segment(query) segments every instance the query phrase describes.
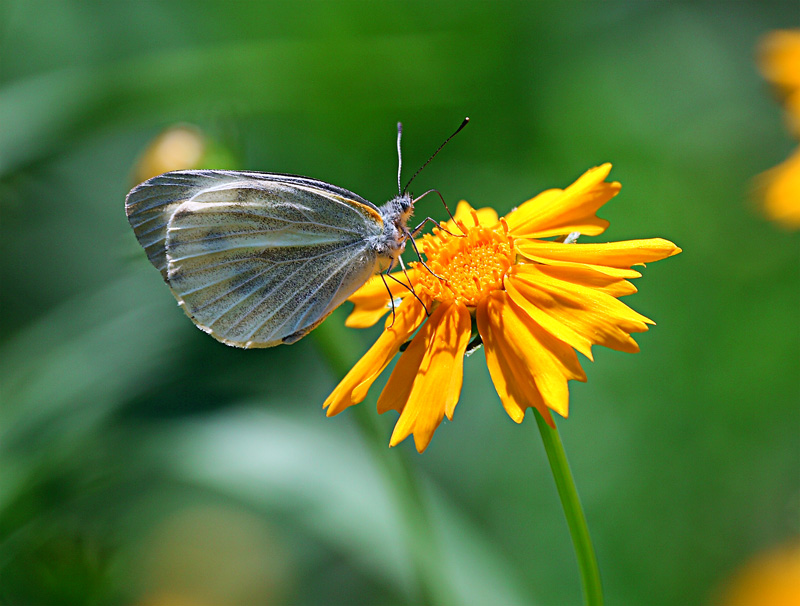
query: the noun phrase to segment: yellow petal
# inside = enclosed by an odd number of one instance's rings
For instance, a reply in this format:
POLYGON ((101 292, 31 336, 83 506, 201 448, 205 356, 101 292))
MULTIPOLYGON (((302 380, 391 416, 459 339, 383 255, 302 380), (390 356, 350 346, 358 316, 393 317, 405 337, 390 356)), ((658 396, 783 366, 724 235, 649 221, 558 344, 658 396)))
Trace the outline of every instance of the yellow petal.
MULTIPOLYGON (((626 280, 598 272, 588 266, 551 266, 539 264, 526 264, 520 269, 514 269, 505 283, 506 288, 516 303, 525 309, 526 313, 546 330, 593 360, 591 345, 598 342, 593 337, 596 333, 594 326, 583 327, 586 329, 578 332, 562 321, 559 307, 554 295, 543 292, 533 297, 520 293, 512 277, 519 272, 532 271, 534 280, 541 275, 543 291, 547 291, 546 284, 552 279, 557 284, 567 285, 572 284, 589 288, 580 292, 591 295, 590 300, 594 300, 592 290, 613 297, 629 295, 637 291, 634 285, 626 280), (536 298, 546 300, 541 309, 537 305, 536 298), (549 309, 555 309, 552 316, 549 309)), ((638 345, 623 332, 617 336, 623 338, 625 351, 638 351, 638 345)), ((569 313, 574 304, 570 301, 562 311, 569 313)), ((619 349, 620 345, 615 345, 613 349, 619 349)))
POLYGON ((535 262, 536 264, 573 269, 583 269, 592 271, 614 278, 620 279, 625 278, 629 279, 641 277, 641 273, 635 270, 598 265, 559 260, 552 258, 540 257, 518 249, 518 251, 526 260, 535 262))
POLYGON ((333 416, 351 405, 359 403, 365 398, 370 386, 396 354, 401 346, 425 319, 425 309, 415 298, 407 298, 397 308, 394 323, 388 326, 375 343, 347 374, 322 405, 327 409, 327 416, 333 416))
POLYGON ((536 268, 541 272, 549 276, 602 291, 614 297, 626 296, 637 292, 637 288, 630 282, 624 279, 598 272, 589 266, 556 266, 537 264, 536 268))
POLYGON ((463 200, 458 203, 454 216, 457 221, 462 222, 468 227, 474 226, 474 220, 472 214, 473 210, 478 218, 479 225, 490 227, 495 226, 499 221, 498 213, 495 209, 488 207, 477 209, 473 209, 470 204, 463 200))
POLYGON ((411 294, 410 285, 414 284, 415 269, 408 269, 408 278, 400 271, 387 276, 375 275, 347 299, 354 303, 354 308, 346 320, 345 325, 352 328, 364 328, 374 325, 377 321, 391 310, 389 295, 390 290, 394 299, 403 298, 411 294))
MULTIPOLYGON (((579 351, 591 360, 593 360, 591 349, 593 341, 563 322, 560 317, 555 317, 539 307, 532 301, 525 284, 521 284, 522 293, 518 287, 518 282, 509 277, 505 282, 505 288, 512 300, 527 313, 530 318, 555 337, 579 351)), ((543 293, 538 293, 542 298, 548 296, 543 293)))
POLYGON ((515 304, 506 292, 494 291, 487 299, 486 310, 489 331, 493 333, 494 339, 505 351, 507 361, 516 375, 532 377, 538 391, 547 406, 565 417, 568 413, 568 380, 586 381, 585 375, 572 348, 546 331, 532 320, 522 309, 515 304))
MULTIPOLYGON (((660 238, 655 238, 595 244, 564 243, 545 241, 521 241, 517 243, 518 251, 524 256, 546 264, 575 263, 591 266, 600 266, 608 268, 625 269, 666 258, 680 253, 681 249, 671 242, 660 238)), ((618 277, 639 277, 638 271, 636 276, 623 275, 618 277)))
POLYGON ((530 374, 516 360, 512 363, 512 358, 504 344, 503 335, 499 327, 497 306, 489 298, 485 298, 478 305, 476 315, 479 332, 483 342, 487 365, 493 383, 505 410, 512 420, 519 424, 523 421, 526 409, 530 407, 536 408, 549 424, 554 427, 554 422, 547 407, 541 397, 530 374))
POLYGON ((617 182, 604 182, 611 169, 611 164, 607 163, 589 170, 565 190, 556 189, 548 190, 526 202, 506 216, 510 232, 515 238, 540 238, 567 234, 574 231, 587 235, 598 235, 608 227, 608 221, 595 216, 596 211, 618 193, 621 187, 617 182))
POLYGON ((454 303, 445 303, 437 308, 400 358, 378 401, 378 410, 382 413, 391 409, 401 412, 390 440, 390 445, 394 446, 413 433, 416 447, 419 452, 424 452, 445 414, 451 419, 460 394, 463 377, 463 359, 470 335, 470 315, 465 307, 454 303))
POLYGON ((631 333, 644 332, 652 321, 633 310, 607 293, 545 274, 535 264, 517 265, 510 270, 506 280, 506 287, 512 299, 534 319, 538 321, 543 313, 549 316, 551 321, 541 324, 554 335, 585 353, 585 342, 631 353, 639 351, 638 344, 630 337, 631 333), (553 321, 558 322, 563 328, 554 325, 553 321))
POLYGON ((377 408, 379 415, 391 410, 402 411, 407 402, 424 357, 436 328, 435 323, 439 322, 445 306, 439 306, 422 326, 400 357, 392 372, 388 381, 378 399, 377 408))

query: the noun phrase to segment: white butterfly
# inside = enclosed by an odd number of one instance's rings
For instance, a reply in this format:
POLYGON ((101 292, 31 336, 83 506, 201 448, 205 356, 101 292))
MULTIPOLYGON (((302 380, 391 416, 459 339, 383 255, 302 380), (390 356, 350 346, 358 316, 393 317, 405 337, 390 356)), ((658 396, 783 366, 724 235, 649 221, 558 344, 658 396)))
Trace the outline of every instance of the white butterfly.
POLYGON ((152 264, 159 270, 182 308, 198 327, 225 344, 246 348, 266 347, 296 342, 319 324, 376 272, 393 268, 415 231, 407 228, 415 200, 404 190, 380 208, 348 190, 317 180, 292 175, 234 171, 192 170, 170 172, 150 179, 132 189, 126 200, 127 217, 152 264))

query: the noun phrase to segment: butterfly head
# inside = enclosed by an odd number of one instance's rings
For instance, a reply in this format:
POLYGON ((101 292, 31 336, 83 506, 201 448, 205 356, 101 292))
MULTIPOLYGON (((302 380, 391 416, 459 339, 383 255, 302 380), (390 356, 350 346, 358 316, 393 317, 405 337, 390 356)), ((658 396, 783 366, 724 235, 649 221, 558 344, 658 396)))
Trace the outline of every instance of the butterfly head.
POLYGON ((393 198, 390 203, 396 206, 397 217, 395 219, 396 225, 404 231, 409 220, 413 214, 414 208, 414 201, 412 198, 410 193, 406 192, 393 198))

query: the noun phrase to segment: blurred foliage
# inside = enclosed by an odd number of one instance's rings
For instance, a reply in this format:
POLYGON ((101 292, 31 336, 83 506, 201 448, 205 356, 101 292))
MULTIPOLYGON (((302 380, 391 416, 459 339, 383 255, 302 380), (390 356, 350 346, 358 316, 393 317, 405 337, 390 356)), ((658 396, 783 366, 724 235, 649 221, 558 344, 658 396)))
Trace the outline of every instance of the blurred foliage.
MULTIPOLYGON (((753 176, 786 157, 792 146, 778 106, 754 65, 756 43, 768 30, 797 26, 797 1, 548 3, 542 2, 102 2, 6 0, 0 7, 0 278, 3 312, 0 318, 0 603, 101 604, 409 603, 416 594, 397 505, 352 423, 352 411, 326 420, 320 405, 336 380, 310 338, 290 347, 253 351, 227 349, 191 326, 137 245, 122 207, 141 154, 164 129, 188 122, 214 143, 211 166, 303 174, 344 186, 380 204, 395 191, 395 122, 403 120, 406 179, 467 114, 473 122, 414 182, 417 192, 436 186, 452 204, 461 198, 505 211, 544 189, 565 186, 589 167, 610 160, 623 192, 600 212, 612 225, 598 240, 664 236, 684 248, 683 255, 648 268, 629 304, 660 324, 641 336, 638 356, 598 350, 586 384, 572 385, 571 417, 560 426, 594 537, 609 604, 708 604, 730 573, 752 554, 797 535, 800 503, 799 238, 764 221, 748 197, 753 176)), ((533 421, 517 426, 504 416, 479 353, 466 361, 464 393, 454 421, 441 427, 424 457, 405 444, 390 452, 419 466, 442 545, 443 566, 462 603, 578 603, 579 585, 570 539, 533 421)), ((364 351, 376 331, 351 331, 348 351, 364 351)), ((443 218, 435 197, 427 197, 417 213, 443 218)))

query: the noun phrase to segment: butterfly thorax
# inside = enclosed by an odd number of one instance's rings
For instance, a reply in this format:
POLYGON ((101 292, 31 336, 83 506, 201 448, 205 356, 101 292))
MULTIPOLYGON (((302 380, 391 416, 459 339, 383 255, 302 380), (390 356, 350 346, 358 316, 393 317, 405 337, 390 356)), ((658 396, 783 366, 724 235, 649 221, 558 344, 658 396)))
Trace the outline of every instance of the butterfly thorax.
POLYGON ((378 209, 383 221, 383 232, 373 240, 373 245, 380 258, 382 268, 393 268, 399 257, 403 252, 409 235, 407 224, 413 213, 413 201, 409 193, 404 193, 395 197, 378 209))

